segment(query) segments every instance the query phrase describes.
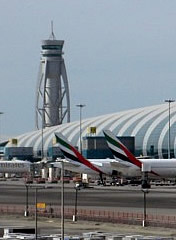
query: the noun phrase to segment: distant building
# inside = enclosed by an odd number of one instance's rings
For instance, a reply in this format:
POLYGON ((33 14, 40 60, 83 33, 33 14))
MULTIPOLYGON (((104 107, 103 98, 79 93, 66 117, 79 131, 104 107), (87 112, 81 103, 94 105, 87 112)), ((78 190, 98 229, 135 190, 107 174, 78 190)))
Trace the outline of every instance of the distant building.
MULTIPOLYGON (((125 136, 129 137, 131 136, 135 138, 135 155, 138 156, 142 155, 145 156, 151 156, 157 158, 168 158, 168 132, 169 126, 168 121, 168 103, 163 104, 135 109, 104 115, 82 120, 82 137, 90 136, 90 135, 98 137, 103 135, 102 129, 108 129, 112 131, 115 135, 120 136, 125 136), (89 128, 93 126, 94 132, 90 133, 89 128)), ((54 133, 56 132, 60 132, 67 137, 69 141, 71 141, 73 145, 79 147, 80 141, 79 142, 80 130, 80 121, 74 121, 76 122, 67 123, 60 125, 54 126, 49 128, 45 128, 43 132, 43 147, 45 156, 48 155, 48 151, 52 152, 54 133)), ((40 154, 42 146, 42 137, 41 130, 25 133, 23 135, 17 136, 18 142, 18 147, 32 147, 34 152, 34 157, 40 154)), ((171 157, 176 157, 176 103, 172 103, 170 107, 170 123, 171 157)))
MULTIPOLYGON (((87 137, 83 137, 82 144, 82 153, 86 158, 91 159, 95 159, 112 158, 112 159, 114 158, 112 153, 110 149, 109 149, 104 136, 85 136, 87 137)), ((120 139, 120 141, 129 149, 131 153, 135 154, 135 137, 122 136, 118 138, 120 139)))

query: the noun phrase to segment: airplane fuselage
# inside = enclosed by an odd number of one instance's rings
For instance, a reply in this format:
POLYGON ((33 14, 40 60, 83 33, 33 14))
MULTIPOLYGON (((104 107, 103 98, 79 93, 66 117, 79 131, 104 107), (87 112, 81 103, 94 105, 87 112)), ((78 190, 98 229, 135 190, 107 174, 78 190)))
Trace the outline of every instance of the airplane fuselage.
MULTIPOLYGON (((89 159, 89 161, 102 171, 105 175, 107 175, 111 176, 113 171, 116 171, 125 177, 140 177, 141 175, 141 168, 140 168, 135 165, 134 164, 121 161, 112 159, 89 159), (116 163, 116 162, 121 164, 123 166, 116 166, 112 165, 112 163, 116 163)), ((151 174, 155 177, 168 178, 175 178, 176 176, 176 159, 140 159, 141 162, 145 164, 150 165, 151 170, 151 174)), ((93 176, 99 175, 99 173, 84 165, 79 163, 78 164, 72 163, 66 160, 64 162, 64 168, 70 171, 80 173, 84 173, 90 175, 95 175, 93 176)), ((62 167, 61 163, 57 162, 53 164, 56 167, 62 168, 62 167)))
POLYGON ((8 160, 10 161, 5 160, 1 160, 0 163, 0 173, 17 173, 30 172, 30 169, 31 163, 27 161, 19 160, 8 160))
MULTIPOLYGON (((143 164, 147 164, 150 167, 152 175, 164 178, 175 178, 176 176, 176 159, 140 159, 140 160, 143 164)), ((131 176, 141 176, 141 169, 135 165, 134 164, 121 161, 120 161, 121 163, 126 165, 128 167, 126 168, 120 169, 118 170, 122 172, 122 174, 130 177, 131 176)), ((119 159, 118 160, 119 162, 119 159)))
MULTIPOLYGON (((99 173, 86 166, 83 164, 79 163, 71 162, 67 160, 64 160, 64 168, 70 171, 80 173, 84 173, 89 175, 93 175, 94 176, 99 175, 99 173)), ((111 176, 113 171, 118 169, 114 169, 111 165, 111 162, 115 160, 111 159, 87 159, 105 174, 111 176)), ((54 165, 55 167, 62 168, 62 164, 59 162, 55 162, 54 165)))

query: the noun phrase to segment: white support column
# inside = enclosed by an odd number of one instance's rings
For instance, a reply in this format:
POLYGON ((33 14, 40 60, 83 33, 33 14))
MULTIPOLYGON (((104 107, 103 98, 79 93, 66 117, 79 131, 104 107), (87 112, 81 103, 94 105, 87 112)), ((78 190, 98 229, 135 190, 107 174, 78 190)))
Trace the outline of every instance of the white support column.
POLYGON ((42 178, 47 179, 48 177, 48 169, 47 168, 43 168, 42 171, 42 178))

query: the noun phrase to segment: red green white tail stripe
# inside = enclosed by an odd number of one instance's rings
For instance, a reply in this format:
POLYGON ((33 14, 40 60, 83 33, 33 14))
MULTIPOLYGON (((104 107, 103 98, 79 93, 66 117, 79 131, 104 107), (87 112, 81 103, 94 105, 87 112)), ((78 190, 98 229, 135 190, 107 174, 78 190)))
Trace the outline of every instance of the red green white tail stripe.
POLYGON ((100 169, 95 166, 89 161, 80 154, 77 150, 77 149, 72 146, 64 136, 60 133, 55 133, 57 143, 59 144, 59 148, 60 148, 65 158, 69 161, 80 163, 86 166, 94 171, 95 171, 100 174, 104 174, 100 169))
POLYGON ((104 130, 103 132, 105 136, 108 146, 110 149, 115 158, 120 161, 127 162, 131 163, 139 167, 140 169, 142 166, 142 162, 137 159, 120 141, 116 136, 112 134, 112 132, 108 130, 104 130))

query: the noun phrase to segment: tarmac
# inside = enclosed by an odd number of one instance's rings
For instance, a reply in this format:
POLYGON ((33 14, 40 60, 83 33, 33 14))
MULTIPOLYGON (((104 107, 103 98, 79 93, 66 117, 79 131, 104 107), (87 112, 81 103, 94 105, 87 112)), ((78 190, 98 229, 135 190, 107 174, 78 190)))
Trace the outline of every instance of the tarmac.
MULTIPOLYGON (((78 220, 76 223, 71 220, 65 219, 64 224, 64 233, 67 235, 81 235, 82 233, 95 232, 103 232, 115 234, 117 233, 127 235, 136 235, 155 236, 174 237, 176 240, 176 229, 171 228, 151 227, 143 227, 141 222, 141 226, 135 225, 119 224, 111 223, 95 222, 78 220)), ((35 227, 35 221, 34 217, 27 217, 11 215, 0 215, 0 228, 15 226, 16 227, 35 227)), ((61 224, 60 219, 54 218, 44 218, 38 217, 38 232, 43 235, 50 234, 61 234, 61 224)), ((176 189, 174 186, 161 187, 157 187, 153 186, 150 192, 157 192, 158 194, 163 193, 169 193, 175 195, 176 189)), ((131 188, 130 186, 118 187, 113 187, 109 186, 105 187, 99 186, 94 186, 95 189, 110 190, 116 191, 118 194, 118 190, 124 191, 128 193, 131 188)), ((136 190, 138 193, 141 187, 137 186, 132 188, 133 194, 136 190)), ((9 180, 9 184, 15 185, 15 182, 11 182, 11 184, 9 180)), ((174 209, 171 209, 171 210, 175 216, 174 209)), ((152 211, 156 211, 156 209, 152 209, 152 211)), ((133 211, 135 209, 133 206, 133 211)), ((4 184, 7 186, 7 183, 4 184)), ((59 187, 59 184, 56 185, 59 187)), ((108 194, 109 196, 109 191, 108 194)), ((88 206, 91 207, 93 206, 88 206)))
MULTIPOLYGON (((128 235, 139 235, 152 236, 173 237, 176 239, 176 229, 165 228, 155 227, 145 227, 133 225, 120 224, 106 223, 86 221, 80 221, 74 222, 71 220, 64 219, 64 235, 82 235, 83 233, 94 232, 107 233, 116 234, 116 233, 128 235)), ((21 217, 17 216, 1 215, 0 218, 0 228, 9 227, 31 227, 35 228, 35 219, 31 217, 21 217)), ((61 224, 60 219, 48 218, 39 218, 37 223, 38 227, 38 233, 42 235, 51 234, 57 234, 61 233, 61 224)))

